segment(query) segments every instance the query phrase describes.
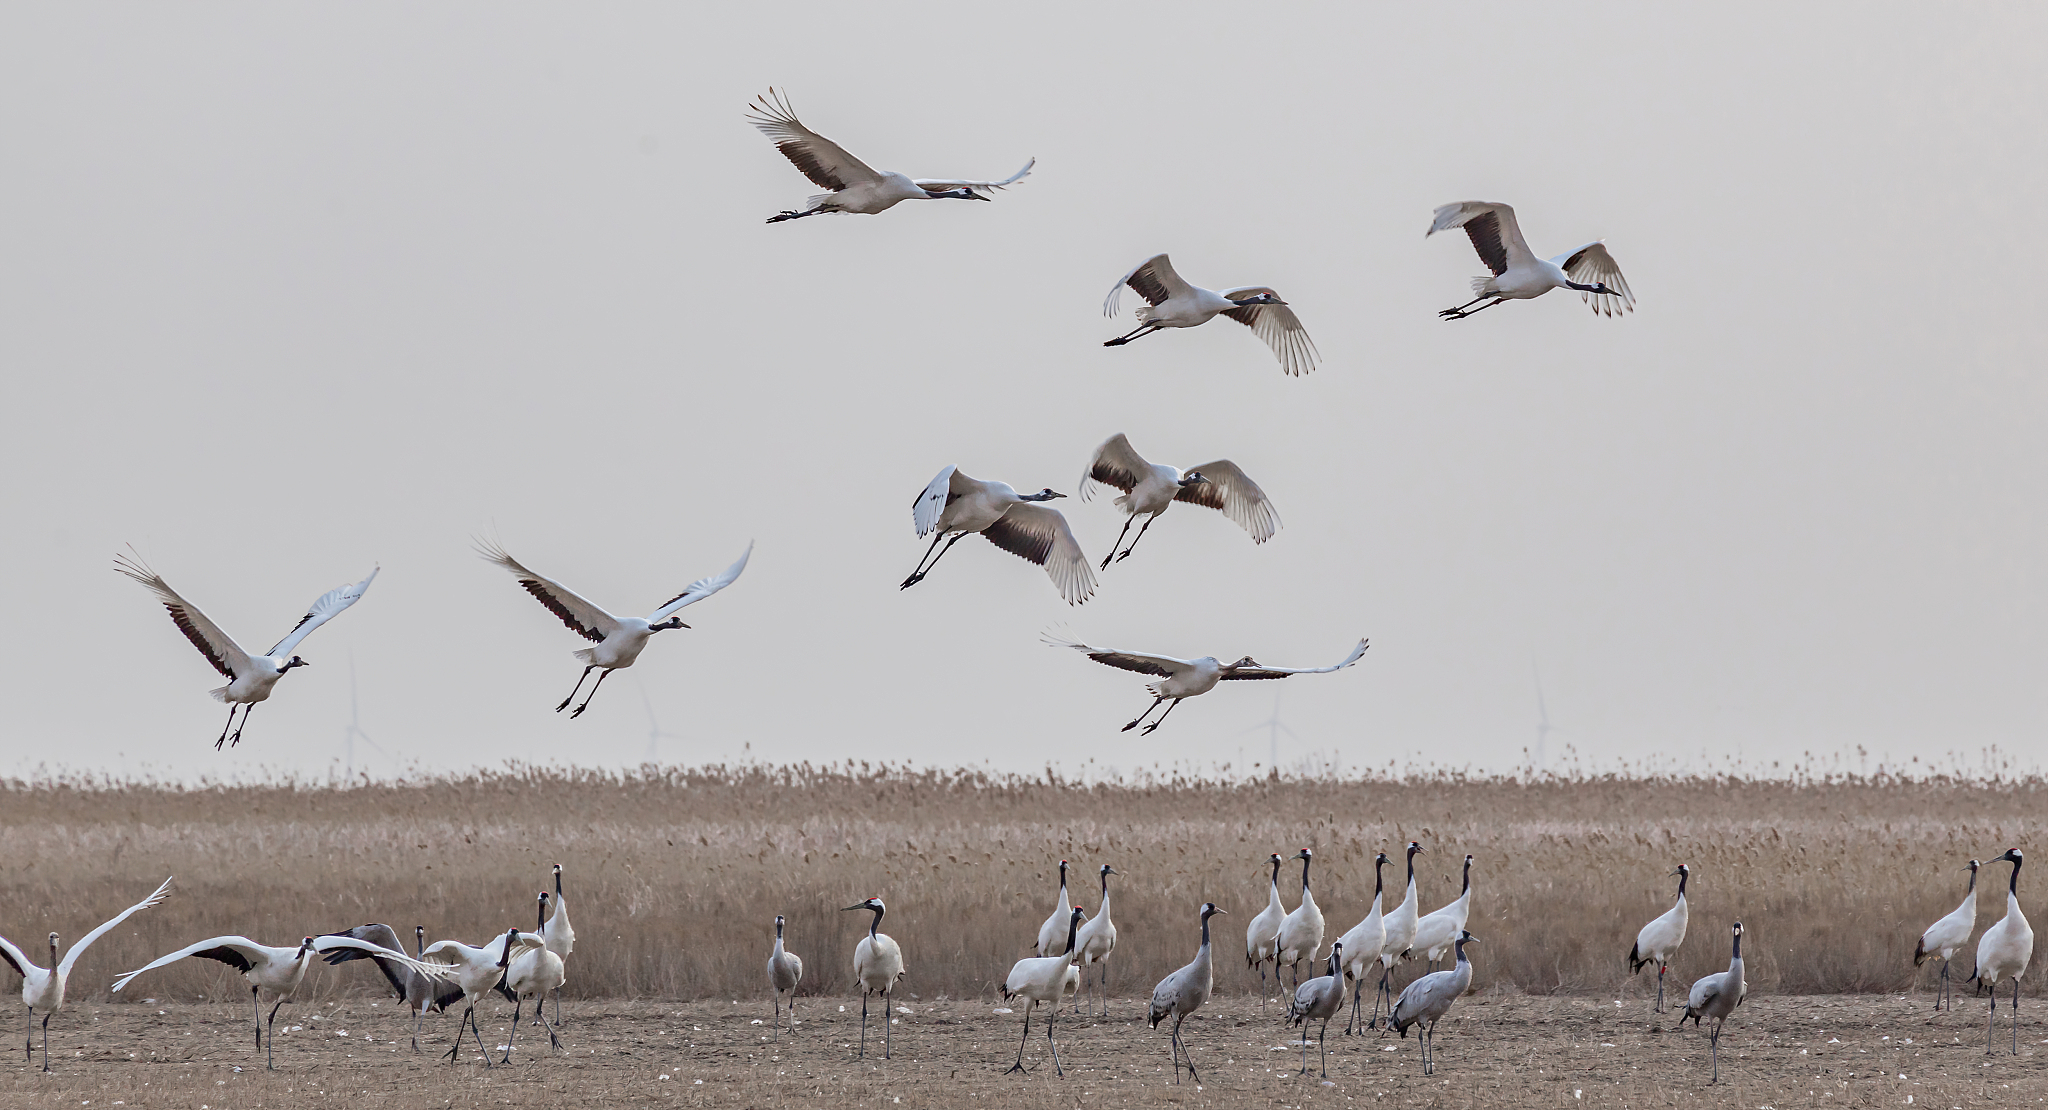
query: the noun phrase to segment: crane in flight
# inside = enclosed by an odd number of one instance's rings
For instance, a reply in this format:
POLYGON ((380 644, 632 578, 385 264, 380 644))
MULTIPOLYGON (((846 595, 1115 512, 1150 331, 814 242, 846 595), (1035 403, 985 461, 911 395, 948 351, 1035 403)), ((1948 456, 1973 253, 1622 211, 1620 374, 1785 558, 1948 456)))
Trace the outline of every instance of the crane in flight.
POLYGON ((1368 649, 1368 641, 1361 639, 1346 659, 1337 664, 1318 668, 1288 668, 1268 667, 1247 656, 1227 665, 1212 656, 1190 659, 1096 647, 1046 635, 1047 645, 1078 650, 1100 664, 1159 677, 1161 681, 1146 685, 1155 700, 1140 717, 1123 726, 1122 732, 1138 726, 1160 705, 1171 701, 1166 711, 1142 730, 1141 736, 1153 732, 1182 700, 1211 691, 1220 681, 1239 680, 1282 679, 1299 674, 1330 673, 1354 665, 1368 649))
POLYGON ((1437 207, 1425 238, 1438 232, 1462 228, 1491 275, 1472 279, 1473 300, 1439 313, 1442 318, 1459 320, 1512 299, 1532 299, 1559 287, 1578 291, 1597 314, 1610 317, 1633 311, 1634 297, 1603 240, 1592 241, 1547 261, 1536 256, 1523 238, 1512 206, 1498 202, 1468 201, 1437 207))
POLYGON ((1011 177, 1002 180, 914 179, 893 171, 877 171, 846 151, 843 147, 806 127, 794 114, 785 94, 772 88, 749 107, 747 119, 776 145, 777 149, 813 183, 828 191, 808 198, 805 208, 786 210, 766 220, 771 224, 824 213, 878 214, 905 200, 957 199, 990 201, 989 192, 1002 190, 1026 177, 1035 165, 1035 157, 1011 177))
POLYGON ((1120 346, 1164 328, 1195 328, 1222 314, 1246 326, 1271 349, 1284 372, 1294 377, 1313 371, 1320 356, 1295 311, 1270 286, 1235 287, 1218 292, 1190 285, 1176 273, 1166 253, 1151 257, 1118 280, 1104 300, 1104 316, 1115 318, 1122 290, 1129 286, 1149 303, 1135 311, 1140 325, 1131 332, 1104 342, 1103 346, 1120 346))

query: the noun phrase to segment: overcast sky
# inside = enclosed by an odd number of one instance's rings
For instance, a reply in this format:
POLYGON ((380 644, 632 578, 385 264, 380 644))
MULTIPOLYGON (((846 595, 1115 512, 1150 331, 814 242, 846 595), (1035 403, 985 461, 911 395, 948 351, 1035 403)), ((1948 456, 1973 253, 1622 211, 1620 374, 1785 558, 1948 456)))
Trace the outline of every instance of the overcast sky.
MULTIPOLYGON (((1937 753, 1991 746, 2040 762, 2048 662, 2048 313, 2041 306, 2048 14, 2038 7, 1509 5, 1403 11, 1309 5, 916 7, 861 21, 801 5, 12 5, 0 12, 0 335, 5 365, 0 774, 47 766, 184 776, 327 768, 342 755, 353 665, 363 731, 400 760, 439 769, 517 760, 637 764, 657 718, 665 761, 872 759, 1021 770, 1261 761, 1278 692, 1283 756, 1511 769, 1536 737, 1538 672, 1554 734, 1595 760, 1775 760, 1803 752, 1937 753), (1072 494, 1093 446, 1119 430, 1155 461, 1235 460, 1272 494, 1286 527, 1262 548, 1218 513, 1171 511, 1085 607, 1065 607, 1042 571, 970 537, 915 590, 896 589, 920 555, 908 505, 939 468, 1072 494), (1482 267, 1461 235, 1423 237, 1433 206, 1469 198, 1512 202, 1539 255, 1605 237, 1640 300, 1634 316, 1602 320, 1567 293, 1440 322, 1482 267), (111 558, 127 543, 246 647, 267 648, 321 591, 384 568, 364 601, 316 633, 235 751, 215 754, 217 676, 111 558), (747 574, 611 681, 582 720, 551 712, 578 675, 577 639, 469 547, 480 532, 614 612, 640 615, 758 542, 747 574), (1118 274, 1161 250, 1197 285, 1271 284, 1297 308, 1325 362, 1299 380, 1228 320, 1110 350, 1100 302, 1118 274), (990 204, 939 202, 764 226, 815 190, 741 116, 768 86, 786 87, 802 120, 875 166, 921 176, 1004 177, 1035 155, 1037 172, 990 204), (1373 640, 1352 671, 1217 689, 1148 738, 1116 730, 1148 703, 1142 679, 1041 645, 1046 628, 1117 648, 1315 667, 1373 640)), ((1122 522, 1102 498, 1057 502, 1097 558, 1122 522)))

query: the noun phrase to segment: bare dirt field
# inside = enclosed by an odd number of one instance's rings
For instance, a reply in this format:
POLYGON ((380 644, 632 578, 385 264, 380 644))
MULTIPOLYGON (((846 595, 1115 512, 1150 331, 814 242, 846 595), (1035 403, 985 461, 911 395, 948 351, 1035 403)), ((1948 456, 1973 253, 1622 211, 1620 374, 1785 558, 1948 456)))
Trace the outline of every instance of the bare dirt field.
MULTIPOLYGON (((1897 996, 1752 997, 1729 1023, 1722 1042, 1722 1083, 1709 1087, 1707 1040, 1637 1000, 1547 998, 1483 992, 1464 999, 1439 1028, 1438 1074, 1423 1078, 1415 1039, 1343 1036, 1332 1024, 1329 1079, 1296 1076, 1300 1052, 1273 1012, 1246 998, 1213 1003, 1188 1023, 1187 1036, 1203 1082, 1172 1086, 1165 1035, 1145 1028, 1140 999, 1113 999, 1111 1020, 1060 1022, 1065 1078, 1055 1078, 1035 1022, 1027 1075, 1003 1075, 1015 1054, 1021 1015, 995 1013, 988 1003, 911 1003, 895 1027, 895 1058, 857 1060, 858 999, 805 999, 797 1037, 770 1044, 763 1001, 677 1004, 572 1002, 559 1056, 524 1029, 512 1065, 485 1070, 472 1043, 459 1066, 441 1060, 459 1015, 430 1016, 422 1055, 407 1047, 410 1022, 387 1001, 374 1008, 362 1000, 285 1007, 273 1073, 253 1048, 248 1005, 125 1005, 80 1007, 53 1022, 53 1077, 10 1057, 0 1076, 0 1107, 176 1107, 211 1110, 349 1104, 394 1108, 643 1105, 686 1107, 1390 1106, 1733 1107, 2021 1107, 2048 1099, 2048 1023, 2023 1019, 2020 1057, 1984 1055, 1983 1003, 1965 998, 1954 1017, 1897 996)), ((480 1017, 488 1044, 501 1046, 509 1008, 494 1003, 480 1017)))

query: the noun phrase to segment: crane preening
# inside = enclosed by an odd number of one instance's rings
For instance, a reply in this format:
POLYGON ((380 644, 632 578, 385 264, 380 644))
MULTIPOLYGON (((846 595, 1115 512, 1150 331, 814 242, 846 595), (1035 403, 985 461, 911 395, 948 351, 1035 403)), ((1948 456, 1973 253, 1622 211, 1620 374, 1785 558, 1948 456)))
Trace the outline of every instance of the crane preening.
POLYGON ((912 179, 898 172, 874 170, 834 142, 805 127, 794 115, 785 94, 772 88, 749 107, 747 119, 768 138, 811 182, 829 191, 809 197, 805 208, 786 210, 766 220, 769 224, 825 213, 878 214, 905 200, 960 199, 990 201, 987 193, 1003 189, 1026 177, 1035 165, 1035 157, 1010 177, 1002 180, 912 179))
POLYGON ((1271 679, 1281 679, 1300 674, 1332 673, 1355 664, 1368 649, 1368 641, 1361 639, 1345 660, 1327 667, 1294 669, 1263 666, 1248 655, 1226 666, 1213 656, 1190 659, 1096 647, 1047 635, 1043 639, 1050 646, 1074 649, 1103 665, 1160 677, 1162 681, 1146 684, 1156 700, 1140 717, 1123 726, 1122 732, 1139 726, 1160 705, 1171 701, 1166 711, 1141 731, 1142 736, 1154 731, 1183 699, 1207 693, 1221 681, 1271 679))
POLYGON ((571 717, 580 717, 603 682, 613 671, 631 666, 657 632, 689 627, 676 614, 682 609, 711 596, 735 582, 744 570, 751 555, 752 543, 734 563, 720 573, 698 579, 645 618, 616 617, 558 583, 528 570, 495 543, 480 539, 476 540, 478 555, 512 573, 519 583, 570 630, 596 645, 571 653, 586 664, 574 690, 556 709, 556 713, 567 709, 592 670, 604 671, 571 717))
POLYGON ((1122 290, 1129 286, 1149 303, 1136 311, 1140 326, 1125 335, 1104 342, 1103 346, 1120 346, 1161 329, 1198 327, 1222 314, 1250 328, 1271 349, 1284 372, 1294 377, 1313 371, 1320 356, 1292 308, 1273 289, 1263 286, 1236 287, 1218 292, 1190 285, 1175 272, 1167 254, 1162 253, 1149 259, 1118 280, 1104 300, 1104 316, 1115 318, 1122 290))
POLYGON ((1492 276, 1473 278, 1471 286, 1475 296, 1471 301, 1438 314, 1447 319, 1461 319, 1513 299, 1532 299, 1558 287, 1578 291, 1597 314, 1610 317, 1633 311, 1634 297, 1604 242, 1596 240, 1548 260, 1535 256, 1521 234, 1513 208, 1498 202, 1468 201, 1437 207, 1426 236, 1462 227, 1492 276))
POLYGON ((291 669, 311 665, 292 651, 317 628, 354 604, 365 593, 378 573, 378 568, 360 582, 335 588, 317 598, 285 637, 262 656, 251 656, 199 610, 177 594, 164 579, 136 558, 116 555, 116 570, 147 587, 165 608, 179 629, 229 684, 209 692, 216 700, 230 705, 230 712, 215 749, 238 745, 243 729, 234 725, 236 709, 241 709, 244 728, 253 705, 269 698, 278 680, 291 669))

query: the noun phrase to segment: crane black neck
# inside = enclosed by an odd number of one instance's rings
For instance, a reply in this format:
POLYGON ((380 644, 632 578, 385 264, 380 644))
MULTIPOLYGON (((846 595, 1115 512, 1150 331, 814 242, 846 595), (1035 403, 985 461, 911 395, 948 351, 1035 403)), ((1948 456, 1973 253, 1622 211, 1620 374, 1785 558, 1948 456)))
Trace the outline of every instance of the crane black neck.
POLYGON ((1074 953, 1078 927, 1081 919, 1081 914, 1078 907, 1070 915, 1069 931, 1064 954, 1070 958, 1074 953))
POLYGON ((2009 880, 2009 892, 2012 897, 2017 898, 2017 880, 2022 864, 2022 860, 2016 856, 2011 859, 2013 867, 2009 880))
POLYGON ((1276 853, 1272 858, 1271 862, 1272 870, 1272 885, 1277 887, 1277 876, 1282 862, 1276 853))
POLYGON ((1463 880, 1461 890, 1461 895, 1469 893, 1470 881, 1470 871, 1472 864, 1472 859, 1468 856, 1464 862, 1463 871, 1463 880))
POLYGON ((1684 899, 1686 892, 1686 887, 1689 876, 1689 871, 1680 871, 1679 876, 1680 880, 1677 893, 1679 898, 1684 899))
POLYGON ((545 894, 537 902, 537 933, 544 933, 546 924, 546 916, 547 902, 545 894))
POLYGON ((1407 876, 1409 885, 1412 886, 1414 882, 1414 870, 1413 857, 1419 850, 1418 846, 1411 843, 1407 853, 1407 876))
POLYGON ((1741 959, 1740 947, 1742 935, 1739 930, 1734 933, 1731 959, 1737 961, 1741 959))
POLYGON ((884 915, 885 911, 884 907, 878 905, 871 908, 874 915, 870 929, 870 934, 871 938, 875 937, 878 933, 879 925, 884 915))
POLYGON ((1312 857, 1305 855, 1302 858, 1303 865, 1302 888, 1306 892, 1310 885, 1309 872, 1312 861, 1312 857))
POLYGON ((1384 855, 1380 853, 1375 860, 1375 899, 1379 898, 1383 893, 1383 868, 1386 861, 1384 855))

